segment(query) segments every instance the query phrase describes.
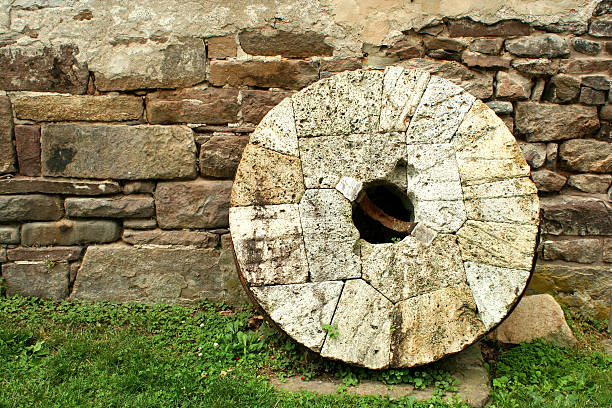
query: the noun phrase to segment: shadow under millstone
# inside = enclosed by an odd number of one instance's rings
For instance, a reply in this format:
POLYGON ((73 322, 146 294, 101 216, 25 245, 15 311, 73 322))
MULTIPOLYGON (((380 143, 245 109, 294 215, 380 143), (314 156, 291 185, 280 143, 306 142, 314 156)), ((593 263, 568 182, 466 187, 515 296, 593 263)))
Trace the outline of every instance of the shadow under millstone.
MULTIPOLYGON (((444 397, 451 396, 460 399, 471 406, 479 408, 484 407, 490 395, 488 372, 484 367, 484 362, 479 343, 478 343, 461 352, 443 359, 440 363, 441 367, 445 369, 460 382, 456 393, 447 393, 444 397)), ((392 400, 408 396, 413 396, 418 400, 426 400, 432 398, 434 394, 433 386, 422 390, 416 390, 412 384, 395 384, 391 386, 379 381, 363 380, 356 386, 347 387, 346 391, 353 395, 372 395, 389 396, 392 400)), ((302 381, 299 376, 288 377, 284 383, 277 378, 271 378, 271 384, 278 389, 289 392, 311 391, 320 394, 334 394, 342 384, 342 379, 314 378, 309 381, 302 381)))

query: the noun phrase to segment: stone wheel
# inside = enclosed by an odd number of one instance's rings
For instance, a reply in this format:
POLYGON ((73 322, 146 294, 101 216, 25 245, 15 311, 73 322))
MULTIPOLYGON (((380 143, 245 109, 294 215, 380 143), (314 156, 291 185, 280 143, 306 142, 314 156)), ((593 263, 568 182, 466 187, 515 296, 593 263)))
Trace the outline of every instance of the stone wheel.
POLYGON ((238 269, 246 291, 276 325, 295 340, 323 356, 374 369, 426 364, 463 349, 501 322, 523 292, 530 275, 538 231, 539 208, 536 188, 529 178, 529 169, 512 134, 491 109, 455 84, 422 71, 393 67, 383 70, 357 70, 323 79, 285 100, 269 112, 253 133, 238 168, 231 197, 230 226, 238 269))

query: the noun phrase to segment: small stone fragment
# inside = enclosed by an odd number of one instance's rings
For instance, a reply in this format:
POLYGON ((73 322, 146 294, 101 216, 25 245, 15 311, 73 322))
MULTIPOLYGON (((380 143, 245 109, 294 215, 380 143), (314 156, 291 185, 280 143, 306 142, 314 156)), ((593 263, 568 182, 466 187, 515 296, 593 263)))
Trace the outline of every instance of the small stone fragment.
POLYGON ((122 190, 124 194, 150 193, 152 193, 155 191, 156 183, 153 181, 136 181, 132 182, 126 182, 123 186, 122 190))
POLYGON ((335 188, 347 199, 351 202, 355 201, 359 195, 363 187, 363 183, 351 177, 342 177, 338 183, 335 188))
POLYGON ((4 225, 0 227, 0 244, 16 244, 20 243, 20 230, 19 226, 10 226, 4 225))
POLYGON ((496 55, 500 53, 504 42, 503 38, 478 38, 473 40, 472 40, 468 47, 472 51, 488 54, 496 55))
POLYGON ((513 59, 511 63, 512 67, 519 71, 529 75, 553 75, 557 73, 559 69, 559 60, 552 60, 545 58, 530 59, 516 58, 518 59, 513 59))
POLYGON ((594 41, 589 40, 582 38, 574 38, 572 41, 572 45, 575 50, 581 53, 589 55, 596 55, 600 52, 601 48, 600 44, 594 41))
POLYGON ((148 230, 153 229, 157 227, 157 221, 154 219, 123 219, 123 225, 125 229, 144 230, 148 230))
POLYGON ((511 63, 511 58, 506 56, 488 55, 475 52, 467 51, 463 51, 461 59, 463 63, 470 67, 493 68, 509 68, 511 63))
POLYGON ((501 101, 491 101, 486 103, 487 106, 493 110, 496 114, 501 115, 505 115, 512 114, 513 112, 513 106, 511 102, 501 101))
POLYGON ((532 169, 537 169, 543 166, 546 160, 547 152, 547 145, 544 143, 531 143, 519 142, 520 147, 523 155, 528 163, 532 169))
POLYGON ((531 80, 513 72, 498 71, 496 77, 497 82, 496 93, 496 97, 514 100, 521 99, 528 99, 531 94, 531 80))
POLYGON ((567 177, 547 169, 540 169, 542 170, 532 171, 531 176, 539 191, 546 192, 556 192, 560 190, 566 183, 567 177))

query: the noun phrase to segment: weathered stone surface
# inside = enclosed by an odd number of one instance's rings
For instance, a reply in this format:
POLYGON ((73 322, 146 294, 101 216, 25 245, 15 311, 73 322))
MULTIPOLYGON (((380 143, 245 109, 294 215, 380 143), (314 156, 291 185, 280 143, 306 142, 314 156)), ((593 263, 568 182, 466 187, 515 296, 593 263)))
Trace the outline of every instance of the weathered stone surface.
POLYGON ((544 143, 532 143, 518 142, 522 153, 525 159, 532 169, 536 169, 542 167, 546 161, 547 145, 544 143))
POLYGON ((580 91, 580 85, 581 81, 577 78, 566 74, 560 74, 552 77, 543 95, 544 99, 556 103, 565 103, 574 101, 578 98, 580 91))
POLYGON ((70 197, 65 200, 66 215, 70 217, 101 218, 147 218, 155 215, 154 198, 149 196, 135 196, 123 197, 102 198, 76 198, 70 197))
POLYGON ((558 156, 558 144, 556 143, 547 143, 546 146, 546 164, 550 167, 555 167, 557 162, 558 156))
POLYGON ((71 298, 92 301, 107 300, 117 302, 127 302, 134 301, 148 303, 193 304, 203 299, 237 305, 243 301, 244 297, 233 266, 226 262, 224 251, 208 249, 175 248, 171 249, 157 248, 151 249, 120 246, 89 246, 86 252, 81 267, 78 272, 71 298))
POLYGON ((601 120, 612 121, 612 105, 607 105, 602 107, 600 113, 601 120))
POLYGON ((435 50, 431 50, 426 52, 426 56, 436 59, 443 60, 456 61, 460 61, 461 59, 460 54, 456 52, 442 49, 437 49, 435 50))
POLYGON ((521 178, 515 178, 492 182, 467 186, 463 186, 463 195, 465 200, 509 197, 526 196, 536 194, 537 190, 533 182, 528 177, 523 177, 521 178))
POLYGON ((90 62, 89 69, 95 73, 95 83, 97 88, 102 91, 123 91, 141 89, 168 88, 175 88, 188 87, 206 80, 206 53, 204 40, 197 38, 188 38, 179 43, 169 42, 153 42, 107 45, 99 48, 90 62))
POLYGON ((570 170, 583 172, 606 173, 612 172, 612 144, 608 142, 588 139, 577 139, 564 142, 560 147, 559 154, 562 166, 570 170))
POLYGON ((275 88, 300 89, 318 79, 318 71, 317 66, 314 62, 281 60, 283 61, 212 61, 210 65, 210 69, 209 80, 211 84, 218 86, 229 85, 234 87, 241 86, 253 86, 271 88, 275 88))
POLYGON ((545 34, 508 40, 505 43, 505 49, 509 52, 520 57, 543 57, 547 58, 562 57, 568 55, 570 51, 569 47, 564 38, 554 34, 549 34, 545 34))
POLYGON ((589 34, 596 37, 612 37, 612 19, 603 19, 595 20, 590 23, 589 30, 589 34))
POLYGON ((302 167, 298 158, 268 150, 255 145, 247 145, 244 151, 243 156, 236 173, 236 178, 241 182, 235 184, 231 196, 231 206, 240 206, 297 203, 301 198, 304 192, 304 183, 302 175, 302 167))
POLYGON ((596 55, 600 52, 601 48, 600 44, 594 41, 582 38, 574 38, 572 41, 572 45, 575 50, 581 53, 589 55, 596 55))
POLYGON ((385 70, 383 81, 382 102, 379 128, 381 132, 400 131, 406 131, 411 118, 414 114, 431 76, 427 72, 412 70, 405 70, 400 67, 392 67, 385 70))
POLYGON ((149 122, 155 124, 190 123, 223 124, 237 122, 237 115, 239 110, 238 97, 238 91, 234 89, 202 88, 192 88, 175 91, 160 91, 148 94, 146 100, 147 117, 149 122))
POLYGON ((543 197, 540 201, 542 212, 542 232, 553 235, 607 235, 612 234, 612 209, 609 208, 604 201, 593 197, 575 196, 553 196, 551 197, 543 197))
POLYGON ((156 183, 153 181, 133 181, 131 182, 125 182, 123 185, 122 190, 124 194, 151 193, 155 191, 156 183))
MULTIPOLYGON (((327 73, 344 72, 342 71, 361 69, 363 64, 360 58, 345 58, 341 59, 321 60, 320 63, 320 69, 321 73, 327 73)), ((323 78, 323 76, 320 77, 323 78)))
POLYGON ((500 53, 502 49, 504 40, 501 38, 478 38, 471 41, 468 47, 471 51, 487 54, 495 55, 500 53))
POLYGON ((42 126, 42 173, 46 176, 60 176, 102 179, 106 178, 125 179, 151 179, 193 178, 196 174, 196 148, 191 129, 181 126, 148 126, 52 124, 42 126))
POLYGON ((552 240, 544 241, 542 245, 543 249, 543 259, 552 261, 557 260, 562 260, 570 262, 589 263, 595 263, 599 258, 601 250, 601 241, 597 239, 587 238, 572 238, 574 239, 552 240))
POLYGON ((96 195, 115 194, 121 192, 121 188, 118 183, 110 181, 86 181, 55 178, 16 177, 9 179, 0 179, 0 194, 44 193, 49 194, 78 195, 96 195))
POLYGON ((57 47, 35 46, 26 47, 12 46, 0 48, 0 71, 4 73, 0 79, 0 89, 7 90, 18 90, 64 92, 79 94, 86 93, 89 75, 87 65, 78 61, 76 56, 80 51, 73 45, 61 45, 57 47))
POLYGON ((466 199, 464 203, 467 219, 474 220, 499 222, 537 224, 539 217, 539 205, 537 195, 533 194, 529 195, 505 197, 481 198, 466 199))
POLYGON ((9 226, 3 225, 5 226, 0 226, 0 243, 5 244, 18 244, 20 241, 20 230, 19 226, 9 226))
POLYGON ((516 128, 518 132, 526 137, 528 141, 552 141, 586 137, 595 132, 599 127, 599 122, 596 108, 577 105, 570 105, 566 106, 553 104, 545 104, 534 102, 518 102, 516 108, 516 128))
POLYGON ((242 102, 242 116, 244 121, 257 124, 265 116, 267 112, 278 104, 287 97, 291 97, 291 93, 287 92, 252 90, 244 90, 241 92, 242 102))
POLYGON ((465 282, 465 274, 456 239, 453 235, 438 235, 430 245, 424 245, 414 237, 410 236, 397 243, 381 244, 371 244, 361 240, 362 278, 395 304, 403 300, 439 289, 457 285, 465 282))
POLYGON ((234 247, 241 271, 249 285, 254 286, 277 284, 303 283, 307 281, 309 274, 297 203, 259 207, 236 207, 230 208, 230 223, 234 247))
POLYGON ((606 92, 593 89, 589 87, 582 87, 580 93, 580 102, 587 105, 602 105, 606 103, 606 92))
POLYGON ((285 99, 270 111, 260 122, 256 129, 251 135, 250 143, 276 152, 298 157, 299 156, 297 135, 291 99, 285 99))
POLYGON ((436 77, 432 77, 417 108, 406 134, 408 144, 446 143, 450 141, 464 117, 474 103, 475 98, 450 82, 436 77))
POLYGON ((213 134, 212 137, 200 146, 200 155, 199 159, 200 167, 200 175, 205 176, 233 179, 244 149, 249 140, 249 136, 239 136, 231 134, 213 134))
POLYGON ((315 56, 331 56, 333 52, 333 48, 329 45, 325 43, 325 36, 317 32, 309 31, 302 33, 297 33, 281 30, 244 30, 239 35, 239 39, 241 47, 247 54, 256 55, 272 56, 279 55, 290 58, 305 58, 315 56))
POLYGON ((186 182, 159 182, 155 194, 155 203, 158 225, 163 229, 190 228, 222 228, 228 226, 228 218, 229 198, 232 186, 232 181, 195 180, 186 182))
POLYGON ((336 359, 374 369, 379 369, 389 366, 390 362, 391 329, 392 325, 390 314, 393 304, 360 278, 346 282, 333 318, 331 323, 338 326, 336 337, 327 336, 321 351, 321 356, 336 359))
POLYGON ((546 169, 542 169, 531 172, 531 176, 539 191, 546 192, 555 192, 561 190, 567 181, 567 177, 553 171, 546 169))
POLYGON ((525 59, 519 58, 517 59, 513 59, 511 63, 512 67, 521 72, 531 75, 552 75, 558 72, 559 68, 559 64, 558 60, 552 60, 545 58, 529 59, 525 59))
POLYGON ((493 74, 470 70, 461 64, 454 62, 446 62, 415 58, 402 63, 401 65, 405 68, 420 69, 448 80, 461 87, 468 92, 478 98, 483 99, 490 98, 493 94, 493 74))
POLYGON ((342 177, 338 183, 335 188, 338 191, 347 199, 351 202, 354 202, 358 197, 363 187, 363 183, 351 177, 342 177))
POLYGON ((43 262, 38 263, 11 263, 2 265, 2 275, 6 290, 7 297, 11 297, 17 294, 25 296, 48 298, 55 300, 59 300, 65 298, 69 293, 69 270, 67 262, 60 262, 53 265, 43 262))
POLYGON ((123 241, 133 245, 162 245, 185 246, 193 246, 203 248, 216 248, 219 242, 219 235, 205 231, 169 230, 162 230, 158 229, 152 230, 133 230, 125 229, 122 236, 123 241))
POLYGON ((602 75, 588 75, 590 76, 585 76, 581 78, 583 86, 586 86, 597 90, 606 91, 610 90, 610 80, 606 76, 602 75))
POLYGON ((352 177, 364 183, 375 180, 386 180, 397 182, 400 186, 405 185, 406 175, 403 164, 405 153, 405 135, 402 133, 374 134, 353 134, 345 136, 334 136, 300 139, 300 147, 305 188, 334 188, 342 177, 352 177), (329 152, 338 152, 343 154, 329 154, 329 152))
POLYGON ((546 82, 544 78, 536 78, 536 81, 534 86, 532 90, 531 97, 530 99, 534 101, 540 101, 544 92, 545 86, 546 86, 546 82))
POLYGON ((603 249, 602 260, 607 263, 612 263, 612 239, 607 238, 609 239, 604 239, 603 249))
POLYGON ((381 95, 383 86, 383 72, 377 71, 360 70, 344 72, 320 81, 314 86, 305 89, 294 96, 292 102, 295 118, 295 123, 298 137, 305 137, 343 135, 354 133, 373 133, 378 129, 381 110, 381 99, 371 95, 381 95), (320 103, 323 99, 327 103, 320 103))
POLYGON ((208 52, 207 54, 208 58, 215 59, 219 59, 232 58, 237 56, 237 47, 236 40, 234 35, 223 36, 211 37, 207 39, 208 52))
POLYGON ((27 246, 37 246, 60 245, 66 246, 93 243, 103 243, 115 241, 119 239, 121 231, 119 224, 115 221, 97 220, 80 221, 66 220, 61 220, 57 222, 40 222, 23 224, 21 233, 22 237, 22 245, 27 246))
POLYGON ((452 38, 436 37, 424 36, 423 40, 425 47, 430 50, 441 49, 449 51, 459 52, 463 50, 467 47, 467 43, 465 41, 453 39, 452 38))
POLYGON ((16 94, 12 99, 16 118, 43 122, 48 121, 52 122, 71 121, 114 122, 136 120, 141 118, 143 111, 143 103, 142 98, 128 95, 102 95, 96 96, 88 95, 43 94, 35 93, 16 94))
POLYGON ((0 222, 23 221, 56 220, 62 217, 63 211, 63 206, 60 198, 37 194, 30 195, 10 195, 0 196, 0 222))
POLYGON ((571 174, 568 179, 567 185, 587 193, 606 193, 612 182, 612 175, 606 174, 599 175, 595 174, 571 174))
POLYGON ((611 14, 612 12, 612 2, 609 0, 601 0, 597 5, 594 11, 593 12, 593 16, 598 16, 606 14, 611 14))
POLYGON ((531 95, 531 87, 532 83, 530 79, 514 72, 498 71, 496 75, 497 84, 496 89, 496 97, 513 100, 528 99, 531 95))
POLYGON ((422 364, 436 360, 447 354, 457 352, 468 346, 480 335, 484 332, 484 327, 477 315, 476 305, 468 287, 464 284, 455 287, 445 288, 403 301, 396 306, 394 321, 394 330, 392 336, 391 362, 392 367, 407 367, 422 364))
POLYGON ((400 60, 423 57, 424 55, 424 50, 421 39, 415 36, 410 35, 400 40, 395 43, 390 47, 385 50, 385 55, 390 58, 397 58, 400 60))
POLYGON ((506 56, 488 55, 475 52, 467 51, 463 51, 461 59, 463 63, 470 67, 493 68, 510 68, 511 58, 506 56))
POLYGON ((511 269, 482 264, 471 262, 465 262, 465 272, 470 289, 474 297, 478 310, 479 317, 483 323, 486 331, 502 320, 507 314, 510 308, 524 289, 530 276, 529 270, 511 269))
POLYGON ((458 240, 463 260, 506 268, 526 270, 531 269, 534 252, 536 236, 538 232, 538 226, 531 224, 515 224, 467 220, 465 224, 457 233, 458 240))
POLYGON ((279 325, 281 329, 294 339, 305 346, 319 352, 326 337, 326 332, 321 326, 330 324, 344 284, 340 281, 332 282, 324 282, 296 284, 278 286, 256 287, 252 288, 253 294, 275 322, 279 325))
POLYGON ((491 335, 492 338, 503 343, 518 344, 522 342, 531 342, 537 338, 561 346, 572 346, 577 342, 565 320, 564 312, 552 296, 548 294, 524 296, 511 314, 491 335))
POLYGON ((569 59, 563 62, 560 67, 561 72, 572 74, 583 74, 605 72, 609 73, 612 60, 611 58, 603 59, 578 59, 569 59))
POLYGON ((40 134, 40 126, 24 125, 17 125, 14 129, 15 142, 19 167, 19 173, 28 176, 41 176, 41 157, 40 134))
POLYGON ((157 227, 157 221, 154 219, 124 219, 123 224, 124 228, 128 229, 141 230, 148 230, 153 229, 157 227))
POLYGON ((13 261, 72 261, 80 259, 83 251, 83 247, 57 247, 35 248, 31 248, 19 247, 21 248, 7 249, 7 256, 8 260, 13 261))
POLYGON ((503 37, 508 36, 529 35, 531 31, 529 25, 517 20, 504 20, 494 24, 489 25, 466 18, 448 21, 448 27, 451 37, 457 37, 470 36, 477 37, 481 36, 486 37, 503 37))
POLYGON ((359 253, 359 232, 353 223, 351 205, 338 191, 330 189, 323 190, 306 190, 300 202, 299 207, 304 242, 308 261, 309 275, 311 281, 338 280, 361 277, 361 265, 359 253))
POLYGON ((16 171, 15 162, 15 150, 13 144, 13 120, 10 100, 8 97, 0 95, 0 174, 12 173, 16 171))
POLYGON ((500 115, 508 115, 513 113, 513 106, 511 102, 501 101, 490 101, 485 104, 497 114, 500 115))

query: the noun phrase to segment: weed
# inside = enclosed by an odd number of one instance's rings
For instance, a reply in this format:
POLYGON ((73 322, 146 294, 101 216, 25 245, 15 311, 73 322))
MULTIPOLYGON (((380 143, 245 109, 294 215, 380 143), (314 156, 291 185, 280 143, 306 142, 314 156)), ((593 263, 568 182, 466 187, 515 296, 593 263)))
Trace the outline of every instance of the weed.
POLYGON ((336 324, 322 324, 322 328, 332 340, 338 337, 339 335, 338 329, 338 325, 336 324))

